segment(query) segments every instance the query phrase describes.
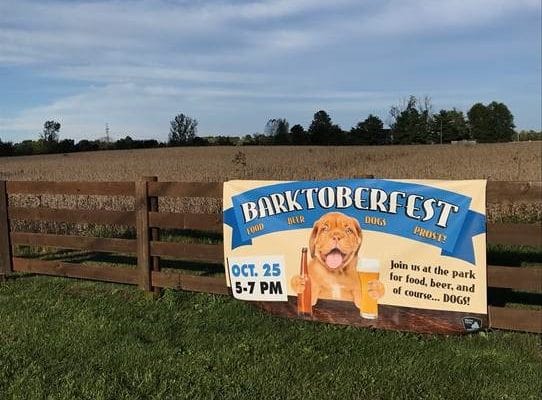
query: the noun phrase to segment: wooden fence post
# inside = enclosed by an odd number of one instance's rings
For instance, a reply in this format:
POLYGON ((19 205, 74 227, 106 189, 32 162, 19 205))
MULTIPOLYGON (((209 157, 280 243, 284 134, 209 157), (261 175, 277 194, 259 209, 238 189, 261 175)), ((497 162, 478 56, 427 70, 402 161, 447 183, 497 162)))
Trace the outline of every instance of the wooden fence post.
MULTIPOLYGON (((160 258, 157 256, 152 256, 152 271, 156 272, 160 272, 160 258)), ((150 211, 154 212, 158 212, 158 197, 152 196, 154 197, 150 197, 150 211)), ((151 241, 160 241, 160 233, 159 228, 152 227, 151 230, 151 241)), ((155 287, 153 288, 155 296, 159 296, 161 291, 160 287, 155 287)), ((150 181, 156 182, 159 179, 155 176, 150 178, 150 181)), ((151 283, 152 285, 152 278, 151 283)))
POLYGON ((148 195, 148 182, 153 179, 149 177, 144 177, 135 183, 135 201, 136 219, 137 241, 137 264, 139 276, 139 287, 146 291, 152 291, 151 270, 149 223, 149 217, 150 203, 148 195))
POLYGON ((10 238, 10 231, 8 215, 8 196, 6 188, 6 181, 0 181, 0 280, 4 280, 5 276, 13 271, 10 238))

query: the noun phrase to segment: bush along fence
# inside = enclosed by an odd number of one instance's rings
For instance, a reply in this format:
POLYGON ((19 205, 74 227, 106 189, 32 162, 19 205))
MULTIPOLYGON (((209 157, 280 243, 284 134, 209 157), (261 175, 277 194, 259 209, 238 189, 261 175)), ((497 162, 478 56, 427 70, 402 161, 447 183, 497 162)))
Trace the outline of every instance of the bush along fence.
MULTIPOLYGON (((161 269, 164 263, 160 258, 174 258, 182 261, 216 264, 223 264, 223 244, 181 243, 160 240, 160 229, 190 230, 218 234, 222 232, 222 213, 202 214, 162 212, 158 209, 158 198, 207 198, 222 199, 222 184, 194 182, 158 182, 156 177, 147 177, 135 182, 56 182, 0 181, 0 279, 15 273, 32 273, 137 285, 145 291, 158 293, 163 288, 218 294, 231 294, 224 277, 198 276, 161 269), (89 195, 134 197, 134 211, 118 211, 17 207, 9 206, 9 196, 18 194, 47 195, 89 195), (137 256, 137 268, 85 264, 14 256, 14 247, 21 246, 41 246, 62 249, 74 249, 137 256), (24 232, 14 230, 13 222, 22 220, 124 226, 136 228, 136 239, 126 239, 24 232)), ((489 328, 542 333, 542 311, 523 306, 507 307, 504 299, 511 294, 528 293, 524 296, 510 296, 516 299, 539 299, 542 292, 542 266, 515 267, 488 265, 488 306, 489 328)), ((487 240, 490 244, 533 247, 539 252, 542 246, 542 224, 487 224, 487 240)), ((489 181, 487 188, 488 203, 517 202, 536 202, 542 200, 542 182, 499 182, 489 181)), ((519 251, 514 254, 514 263, 520 264, 526 253, 519 251)))

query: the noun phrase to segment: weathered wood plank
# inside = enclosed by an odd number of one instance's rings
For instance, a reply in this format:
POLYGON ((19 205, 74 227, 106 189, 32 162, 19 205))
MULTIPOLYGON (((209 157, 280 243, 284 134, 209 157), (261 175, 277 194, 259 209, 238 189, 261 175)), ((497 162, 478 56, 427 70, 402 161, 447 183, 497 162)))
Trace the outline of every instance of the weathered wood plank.
POLYGON ((8 215, 8 196, 6 190, 6 181, 0 181, 0 275, 4 275, 10 273, 12 270, 11 258, 10 231, 10 227, 8 215))
POLYGON ((47 261, 43 260, 19 258, 15 257, 13 260, 14 271, 58 276, 94 280, 127 284, 138 284, 138 275, 136 270, 118 267, 85 265, 55 261, 47 261))
POLYGON ((231 294, 230 289, 228 288, 224 277, 209 277, 189 275, 172 272, 152 272, 153 286, 178 289, 182 290, 207 293, 222 294, 226 295, 231 294))
POLYGON ((542 247, 542 224, 487 224, 487 241, 493 244, 518 245, 525 245, 537 247, 542 247))
POLYGON ((288 302, 257 302, 253 304, 269 313, 283 317, 307 319, 315 321, 390 330, 408 331, 422 333, 457 334, 467 333, 463 323, 463 317, 475 317, 481 321, 481 330, 488 327, 487 315, 467 313, 430 310, 381 305, 378 306, 378 318, 373 320, 361 318, 358 310, 352 302, 325 300, 319 300, 314 308, 312 317, 299 317, 297 310, 297 298, 289 295, 288 302))
MULTIPOLYGON (((149 197, 149 203, 150 211, 154 213, 159 211, 159 206, 158 197, 149 197)), ((157 256, 151 256, 152 270, 154 272, 158 272, 161 270, 160 265, 160 258, 157 256)), ((152 241, 160 241, 160 229, 156 227, 152 227, 151 230, 150 237, 152 241)), ((160 296, 160 287, 154 286, 153 284, 153 289, 155 296, 160 296)), ((155 182, 158 180, 158 177, 154 176, 149 180, 155 182)), ((151 217, 149 213, 149 225, 150 223, 151 217)), ((152 272, 151 274, 151 286, 152 284, 152 272)))
POLYGON ((149 223, 151 227, 179 229, 186 229, 206 231, 217 232, 222 232, 223 227, 222 218, 222 214, 194 214, 155 212, 149 212, 149 223))
POLYGON ((222 198, 222 182, 150 182, 148 191, 149 196, 162 197, 199 197, 222 198))
POLYGON ((9 194, 59 194, 80 195, 129 196, 134 196, 134 182, 56 182, 34 181, 11 181, 7 183, 7 190, 9 194))
POLYGON ((542 333, 542 311, 534 310, 509 308, 489 306, 488 309, 489 313, 490 327, 493 328, 520 331, 538 333, 542 333))
POLYGON ((165 242, 156 242, 152 241, 150 244, 150 249, 151 255, 175 257, 176 258, 193 261, 206 262, 222 264, 224 259, 223 248, 222 244, 212 245, 207 244, 187 243, 165 242))
POLYGON ((533 202, 542 201, 542 181, 536 181, 510 182, 504 181, 487 181, 486 197, 488 203, 519 202, 533 202))
POLYGON ((115 211, 93 210, 79 210, 63 209, 41 208, 31 208, 9 207, 9 219, 20 220, 54 221, 59 222, 87 223, 92 223, 106 225, 116 225, 135 226, 135 212, 131 211, 115 211))
POLYGON ((136 222, 137 234, 137 262, 140 279, 139 280, 139 285, 143 290, 148 291, 152 290, 151 281, 151 271, 152 267, 151 262, 149 244, 150 240, 149 221, 149 216, 148 216, 150 205, 147 186, 149 180, 144 178, 136 183, 135 194, 136 222))
POLYGON ((519 290, 542 292, 542 268, 505 267, 505 266, 490 266, 488 268, 487 278, 489 287, 502 288, 507 288, 519 290))
POLYGON ((136 240, 130 239, 105 238, 81 236, 32 233, 20 232, 11 232, 12 244, 46 246, 68 249, 79 249, 104 252, 115 252, 129 254, 136 254, 136 240))

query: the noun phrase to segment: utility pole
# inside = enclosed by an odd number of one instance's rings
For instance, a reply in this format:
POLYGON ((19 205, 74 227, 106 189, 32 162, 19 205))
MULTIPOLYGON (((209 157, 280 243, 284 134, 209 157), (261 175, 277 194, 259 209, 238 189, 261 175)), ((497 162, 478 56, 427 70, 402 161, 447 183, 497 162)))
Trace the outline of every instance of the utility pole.
POLYGON ((105 137, 106 143, 110 144, 110 131, 108 123, 106 123, 105 126, 105 137))

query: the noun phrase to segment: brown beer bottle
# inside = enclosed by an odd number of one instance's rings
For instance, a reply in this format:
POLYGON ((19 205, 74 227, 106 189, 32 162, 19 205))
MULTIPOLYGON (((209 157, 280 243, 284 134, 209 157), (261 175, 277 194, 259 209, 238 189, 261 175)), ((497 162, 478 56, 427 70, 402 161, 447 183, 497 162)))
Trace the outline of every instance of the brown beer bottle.
POLYGON ((298 294, 297 304, 298 306, 298 314, 302 316, 312 316, 311 291, 311 285, 310 278, 308 273, 307 254, 307 248, 302 248, 301 260, 300 271, 300 275, 305 281, 304 291, 298 294))

